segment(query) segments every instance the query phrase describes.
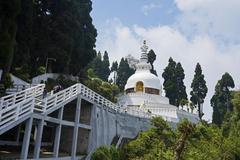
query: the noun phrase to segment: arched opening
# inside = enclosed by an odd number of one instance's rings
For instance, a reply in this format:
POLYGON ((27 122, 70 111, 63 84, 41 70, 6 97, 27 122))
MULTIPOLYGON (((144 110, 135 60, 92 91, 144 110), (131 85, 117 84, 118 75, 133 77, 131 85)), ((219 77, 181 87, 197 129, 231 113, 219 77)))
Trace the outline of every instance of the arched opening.
POLYGON ((143 92, 144 86, 142 81, 140 81, 136 83, 136 92, 143 92))

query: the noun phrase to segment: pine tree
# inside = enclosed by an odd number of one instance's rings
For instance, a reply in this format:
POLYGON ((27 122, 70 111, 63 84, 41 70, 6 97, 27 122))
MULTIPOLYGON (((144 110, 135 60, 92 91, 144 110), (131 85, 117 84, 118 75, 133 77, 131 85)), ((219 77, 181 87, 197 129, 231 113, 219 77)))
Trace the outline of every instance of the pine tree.
POLYGON ((113 83, 116 84, 117 74, 118 66, 118 62, 116 61, 115 60, 112 64, 111 68, 111 72, 113 72, 113 83))
POLYGON ((110 67, 109 59, 107 51, 105 51, 103 57, 102 65, 101 70, 101 74, 100 78, 105 81, 108 81, 108 78, 110 74, 110 72, 109 65, 110 67))
POLYGON ((163 85, 166 95, 169 99, 170 104, 175 105, 176 105, 176 101, 178 96, 177 95, 177 86, 175 73, 176 63, 170 56, 168 63, 169 62, 167 67, 165 68, 163 73, 162 76, 164 78, 164 82, 163 85))
POLYGON ((178 62, 176 66, 175 74, 176 78, 177 90, 177 97, 176 106, 179 106, 181 101, 185 101, 183 102, 187 101, 188 97, 187 99, 186 86, 184 85, 184 81, 183 81, 185 77, 184 70, 182 67, 181 63, 178 62))
POLYGON ((164 82, 163 84, 166 95, 169 99, 170 104, 177 106, 179 106, 180 102, 183 100, 187 100, 186 88, 183 81, 185 77, 184 70, 182 67, 181 63, 178 62, 176 65, 176 62, 170 56, 168 66, 165 68, 163 73, 162 76, 164 78, 164 82))
POLYGON ((94 69, 93 70, 95 75, 99 78, 101 78, 102 68, 102 56, 100 50, 97 55, 92 62, 91 61, 90 68, 94 69))
POLYGON ((127 59, 122 58, 120 62, 119 67, 117 73, 118 77, 117 75, 117 79, 116 82, 122 92, 124 89, 124 87, 129 77, 133 74, 134 74, 134 70, 131 68, 130 67, 127 61, 127 59))
POLYGON ((32 76, 36 75, 39 68, 45 65, 47 57, 56 59, 56 63, 49 62, 49 68, 53 70, 54 72, 71 74, 76 75, 87 66, 90 61, 95 57, 96 51, 94 50, 97 33, 96 29, 92 23, 92 19, 90 13, 92 9, 92 4, 91 0, 73 0, 69 1, 63 0, 53 0, 49 1, 45 0, 11 0, 4 2, 4 1, 0 3, 0 48, 1 52, 0 57, 0 68, 5 68, 4 71, 10 72, 12 59, 14 61, 12 68, 15 74, 19 72, 19 68, 32 76), (11 31, 11 34, 6 32, 11 31))
POLYGON ((201 119, 203 115, 203 113, 201 113, 201 106, 204 102, 204 100, 208 91, 208 89, 206 85, 206 81, 204 79, 204 75, 202 74, 202 70, 200 65, 198 62, 195 69, 195 74, 191 85, 192 91, 190 92, 191 98, 192 103, 198 107, 198 112, 200 120, 201 119))
POLYGON ((211 99, 211 105, 213 108, 212 122, 218 125, 219 126, 222 124, 225 114, 232 111, 231 94, 229 89, 235 87, 234 81, 230 74, 229 73, 225 73, 216 85, 215 89, 215 93, 211 99))
POLYGON ((118 69, 118 62, 116 61, 115 60, 112 64, 111 68, 111 72, 119 70, 118 69))
POLYGON ((157 77, 157 73, 155 69, 154 71, 154 65, 153 64, 156 59, 156 55, 154 51, 151 49, 148 53, 148 63, 150 63, 152 68, 151 68, 150 72, 156 75, 157 77))
POLYGON ((14 53, 16 50, 16 43, 17 25, 16 20, 18 15, 20 11, 20 4, 21 4, 20 0, 9 0, 7 1, 1 1, 0 4, 0 66, 3 70, 2 76, 2 80, 3 84, 7 84, 7 76, 11 70, 14 53))

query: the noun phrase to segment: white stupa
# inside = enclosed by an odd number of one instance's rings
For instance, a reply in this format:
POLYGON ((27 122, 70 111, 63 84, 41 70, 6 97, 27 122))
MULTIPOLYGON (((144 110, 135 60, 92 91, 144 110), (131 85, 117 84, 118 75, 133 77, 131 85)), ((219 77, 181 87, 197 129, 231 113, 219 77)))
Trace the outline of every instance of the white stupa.
POLYGON ((185 105, 185 110, 169 104, 169 98, 162 96, 162 90, 161 83, 158 77, 150 72, 151 66, 147 61, 148 59, 147 55, 148 51, 148 48, 145 40, 141 49, 141 55, 140 62, 136 64, 136 70, 134 74, 130 76, 125 87, 125 91, 124 95, 120 97, 118 102, 121 106, 125 108, 126 112, 131 112, 132 114, 136 114, 139 112, 146 112, 158 116, 162 116, 165 120, 173 122, 179 122, 180 119, 186 118, 191 121, 195 123, 199 121, 197 114, 193 111, 189 112, 189 110, 185 105))

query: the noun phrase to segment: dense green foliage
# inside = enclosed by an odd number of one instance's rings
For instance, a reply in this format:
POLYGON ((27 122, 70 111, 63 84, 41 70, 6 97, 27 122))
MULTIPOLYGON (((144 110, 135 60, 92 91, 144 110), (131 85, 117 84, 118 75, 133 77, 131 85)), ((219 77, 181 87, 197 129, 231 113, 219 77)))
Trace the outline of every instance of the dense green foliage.
MULTIPOLYGON (((165 121, 162 118, 158 117, 152 119, 152 126, 154 127, 146 131, 140 133, 136 139, 129 142, 123 148, 118 151, 121 159, 126 160, 240 160, 240 92, 233 92, 233 98, 230 100, 233 104, 233 111, 231 115, 223 121, 222 127, 219 127, 213 124, 208 124, 202 120, 200 123, 196 124, 191 123, 185 119, 178 124, 176 129, 174 129, 165 121)), ((112 160, 111 158, 108 160, 112 160)))
POLYGON ((117 70, 117 76, 116 83, 119 87, 122 92, 124 89, 124 87, 129 77, 133 74, 134 74, 134 69, 130 68, 129 64, 128 63, 127 59, 122 58, 119 64, 119 66, 117 70))
POLYGON ((168 66, 165 68, 163 73, 162 76, 164 79, 164 84, 163 82, 164 89, 166 93, 166 97, 170 98, 169 99, 170 104, 177 106, 179 106, 180 103, 182 99, 188 100, 187 99, 186 88, 183 81, 185 77, 184 70, 179 62, 177 64, 170 56, 168 66))
POLYGON ((156 55, 155 52, 151 49, 150 51, 149 49, 148 56, 148 63, 150 63, 151 67, 152 67, 150 71, 152 73, 156 75, 157 77, 157 73, 155 69, 154 70, 154 65, 153 64, 156 59, 156 55))
POLYGON ((20 11, 20 5, 21 1, 19 0, 10 0, 8 1, 1 1, 0 4, 0 68, 4 70, 3 71, 2 80, 5 87, 8 86, 9 80, 7 75, 9 74, 11 67, 15 50, 17 44, 16 40, 17 28, 17 23, 16 19, 20 11))
POLYGON ((186 87, 184 84, 184 81, 183 81, 185 77, 184 70, 182 67, 181 63, 178 62, 176 65, 175 74, 177 88, 176 89, 177 93, 176 106, 179 106, 181 102, 182 101, 186 102, 187 98, 186 87))
POLYGON ((200 108, 201 106, 204 102, 204 100, 208 91, 208 89, 206 85, 206 81, 204 79, 204 75, 202 74, 202 70, 200 65, 198 62, 195 69, 195 74, 191 84, 192 91, 190 93, 191 97, 190 99, 193 104, 193 105, 198 107, 198 112, 200 120, 201 119, 203 115, 200 108))
POLYGON ((119 151, 113 146, 107 147, 109 146, 102 146, 100 147, 94 152, 92 156, 92 160, 121 160, 121 155, 119 151))
POLYGON ((47 78, 49 79, 46 82, 46 88, 49 93, 50 91, 54 90, 54 87, 58 85, 62 86, 61 87, 61 91, 63 89, 65 89, 75 84, 76 82, 77 84, 77 82, 70 79, 65 75, 58 75, 60 76, 56 79, 47 78))
POLYGON ((233 79, 229 73, 225 73, 222 77, 217 83, 215 87, 215 93, 211 99, 211 105, 213 108, 213 113, 212 117, 213 123, 214 123, 220 126, 222 123, 225 116, 227 112, 231 112, 232 110, 232 104, 230 100, 231 98, 230 88, 234 88, 235 85, 233 79))
POLYGON ((110 65, 109 59, 107 51, 105 51, 103 56, 102 67, 102 79, 106 81, 108 81, 108 78, 110 74, 110 67, 109 69, 110 65))
POLYGON ((105 51, 103 57, 100 51, 90 64, 88 68, 92 68, 93 70, 95 75, 99 78, 105 81, 108 81, 108 78, 110 74, 110 68, 109 68, 110 66, 109 59, 107 51, 105 51))
POLYGON ((56 59, 56 61, 49 61, 47 70, 55 72, 76 75, 93 59, 96 54, 94 49, 97 33, 95 28, 92 23, 92 19, 90 15, 92 8, 92 4, 91 0, 72 0, 68 1, 64 0, 14 0, 0 1, 0 68, 3 68, 3 74, 10 72, 16 74, 22 73, 24 78, 27 79, 39 74, 39 68, 45 67, 47 56, 56 59))
POLYGON ((89 68, 87 72, 88 76, 88 79, 84 81, 84 84, 99 94, 112 101, 115 102, 117 101, 117 97, 116 97, 119 93, 120 91, 118 86, 114 84, 111 84, 97 77, 94 73, 93 69, 89 68))

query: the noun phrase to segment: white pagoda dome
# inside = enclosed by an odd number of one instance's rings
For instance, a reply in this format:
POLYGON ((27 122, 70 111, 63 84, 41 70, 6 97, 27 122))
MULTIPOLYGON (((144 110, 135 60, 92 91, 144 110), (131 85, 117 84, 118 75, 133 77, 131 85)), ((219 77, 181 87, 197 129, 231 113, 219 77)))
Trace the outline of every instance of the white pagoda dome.
POLYGON ((142 52, 141 56, 140 61, 137 65, 136 63, 136 73, 129 77, 129 78, 125 86, 125 91, 127 94, 130 93, 141 92, 151 94, 161 95, 161 84, 159 78, 150 72, 151 66, 148 62, 147 64, 148 57, 147 56, 148 47, 146 45, 146 40, 145 42, 144 40, 143 45, 141 48, 142 52))
POLYGON ((138 116, 142 113, 143 115, 147 114, 151 114, 153 116, 162 116, 165 120, 176 123, 181 119, 186 118, 195 123, 199 121, 196 111, 189 112, 189 108, 185 108, 185 110, 177 108, 176 106, 169 104, 169 99, 162 94, 161 84, 159 78, 150 72, 151 66, 148 62, 147 64, 148 59, 147 54, 148 48, 146 45, 146 41, 144 41, 140 51, 142 51, 141 55, 140 62, 136 64, 136 71, 133 75, 129 77, 125 86, 125 94, 119 97, 118 104, 125 109, 125 111, 131 114, 137 114, 138 116))

